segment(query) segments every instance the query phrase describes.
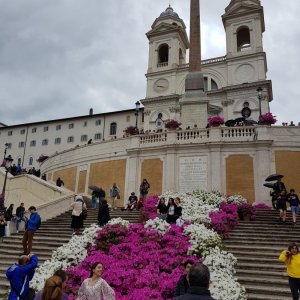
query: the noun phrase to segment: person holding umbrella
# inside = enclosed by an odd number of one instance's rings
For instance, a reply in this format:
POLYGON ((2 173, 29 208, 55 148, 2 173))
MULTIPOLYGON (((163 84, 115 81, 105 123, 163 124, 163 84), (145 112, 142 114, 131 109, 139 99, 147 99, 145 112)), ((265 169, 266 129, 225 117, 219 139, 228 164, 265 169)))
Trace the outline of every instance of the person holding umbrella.
POLYGON ((273 188, 273 190, 270 194, 272 198, 272 203, 273 209, 279 209, 278 204, 278 198, 283 190, 286 194, 287 191, 286 188, 283 182, 282 183, 282 179, 284 176, 280 174, 273 174, 271 175, 270 175, 264 180, 268 182, 263 185, 267 187, 273 188), (276 179, 276 182, 275 183, 271 183, 271 181, 275 181, 276 179))

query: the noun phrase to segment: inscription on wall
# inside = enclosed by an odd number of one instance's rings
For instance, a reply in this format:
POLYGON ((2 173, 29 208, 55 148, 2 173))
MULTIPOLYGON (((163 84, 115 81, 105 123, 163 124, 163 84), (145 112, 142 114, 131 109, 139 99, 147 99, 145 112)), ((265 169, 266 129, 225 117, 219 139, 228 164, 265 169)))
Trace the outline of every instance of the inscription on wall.
POLYGON ((197 157, 181 157, 179 161, 179 186, 180 192, 191 192, 197 189, 207 190, 207 156, 199 156, 197 157))

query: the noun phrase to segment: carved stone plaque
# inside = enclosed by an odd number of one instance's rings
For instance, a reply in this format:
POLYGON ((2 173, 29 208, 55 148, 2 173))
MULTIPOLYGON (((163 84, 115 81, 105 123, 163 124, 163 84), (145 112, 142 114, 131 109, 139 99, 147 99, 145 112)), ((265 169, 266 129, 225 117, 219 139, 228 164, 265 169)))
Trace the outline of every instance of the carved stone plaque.
POLYGON ((196 157, 181 157, 179 160, 179 188, 180 192, 191 192, 197 189, 207 190, 207 156, 198 156, 196 157))

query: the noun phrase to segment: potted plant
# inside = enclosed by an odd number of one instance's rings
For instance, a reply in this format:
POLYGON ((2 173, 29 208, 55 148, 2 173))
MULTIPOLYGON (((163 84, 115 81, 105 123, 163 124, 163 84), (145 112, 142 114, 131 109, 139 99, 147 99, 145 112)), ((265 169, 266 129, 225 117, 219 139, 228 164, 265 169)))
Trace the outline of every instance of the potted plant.
POLYGON ((172 129, 176 129, 179 128, 180 124, 181 126, 181 123, 174 119, 169 119, 165 121, 165 127, 172 130, 172 129))
POLYGON ((242 203, 238 206, 238 213, 239 219, 245 221, 249 221, 255 219, 255 208, 250 204, 246 202, 242 203))
POLYGON ((136 135, 138 132, 137 128, 134 126, 130 126, 126 127, 123 131, 126 135, 136 135))
POLYGON ((221 117, 217 115, 213 116, 208 119, 208 123, 209 127, 217 127, 224 124, 224 118, 221 117))
POLYGON ((277 121, 276 116, 273 116, 273 114, 269 112, 269 113, 262 114, 260 117, 259 124, 264 125, 271 125, 276 123, 277 121))

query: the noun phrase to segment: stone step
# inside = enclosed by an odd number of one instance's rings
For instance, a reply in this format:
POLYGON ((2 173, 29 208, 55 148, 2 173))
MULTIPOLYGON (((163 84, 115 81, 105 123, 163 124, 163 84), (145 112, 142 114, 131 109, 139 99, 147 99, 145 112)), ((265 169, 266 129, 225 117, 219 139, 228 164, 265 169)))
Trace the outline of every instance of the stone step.
POLYGON ((291 296, 287 296, 279 295, 281 296, 271 295, 267 295, 263 293, 264 294, 259 294, 252 292, 247 294, 247 300, 291 300, 291 296))
POLYGON ((231 231, 229 235, 230 240, 231 239, 238 238, 248 238, 253 239, 258 238, 262 238, 270 240, 275 239, 273 240, 282 239, 286 239, 295 238, 295 236, 294 232, 288 233, 277 233, 276 235, 270 236, 270 233, 266 232, 267 233, 256 233, 255 235, 249 234, 247 234, 243 231, 240 232, 236 231, 231 231))
POLYGON ((252 270, 240 269, 240 267, 237 271, 236 276, 238 277, 241 275, 250 277, 254 277, 265 276, 268 278, 277 278, 279 277, 283 279, 288 280, 288 277, 285 268, 279 271, 277 270, 262 270, 258 269, 256 270, 252 270))
POLYGON ((258 286, 254 284, 246 283, 244 285, 246 289, 249 294, 253 293, 258 294, 265 294, 271 296, 278 297, 280 300, 284 298, 281 297, 289 297, 289 299, 291 299, 291 295, 290 290, 288 284, 286 284, 286 287, 281 287, 283 286, 277 287, 273 287, 271 288, 267 286, 258 286))
POLYGON ((284 287, 288 286, 288 279, 286 278, 278 277, 270 278, 261 276, 261 275, 256 277, 240 274, 237 277, 238 281, 243 285, 246 284, 251 281, 251 284, 253 284, 260 287, 269 287, 270 289, 274 287, 279 287, 286 288, 284 287))
POLYGON ((279 256, 278 252, 276 251, 262 252, 256 251, 258 252, 249 251, 248 249, 244 250, 236 249, 231 249, 229 252, 233 254, 237 257, 237 256, 252 257, 270 258, 270 257, 274 258, 278 258, 279 256))
POLYGON ((236 267, 237 270, 243 269, 248 270, 257 270, 268 271, 272 271, 276 272, 277 271, 281 272, 285 271, 285 268, 283 264, 277 264, 269 263, 259 264, 255 262, 251 261, 240 261, 238 260, 236 267))
MULTIPOLYGON (((244 240, 239 240, 240 245, 252 245, 253 247, 258 246, 268 246, 272 245, 280 247, 284 247, 286 246, 286 242, 278 241, 259 240, 254 241, 244 240)), ((225 244, 228 246, 229 245, 236 244, 236 241, 234 240, 226 240, 225 244)), ((300 239, 294 239, 293 241, 299 242, 300 240, 300 239)))

